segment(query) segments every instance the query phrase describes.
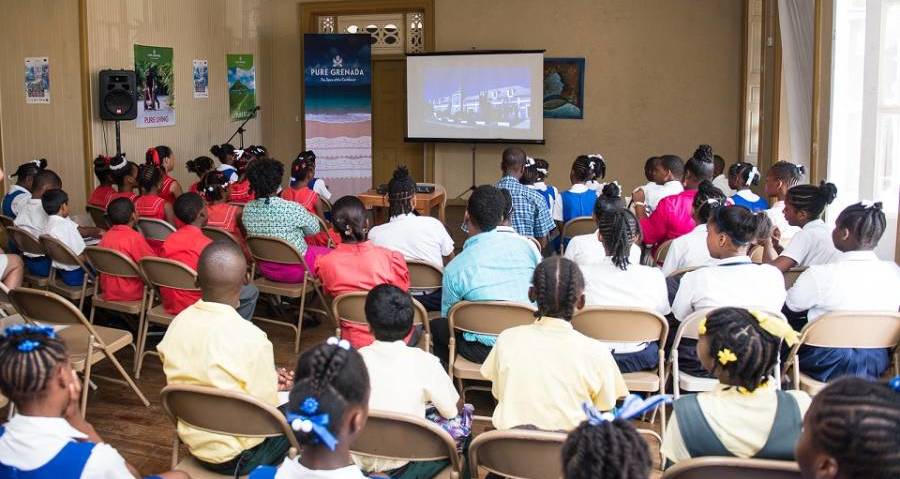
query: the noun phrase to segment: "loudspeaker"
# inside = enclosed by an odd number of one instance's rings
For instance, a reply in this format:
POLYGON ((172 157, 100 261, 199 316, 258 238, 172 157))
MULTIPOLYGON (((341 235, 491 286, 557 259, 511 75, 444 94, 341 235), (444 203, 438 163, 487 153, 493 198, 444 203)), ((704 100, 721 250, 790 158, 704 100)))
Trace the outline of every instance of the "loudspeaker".
POLYGON ((118 121, 135 119, 137 115, 136 90, 136 76, 134 70, 101 70, 99 74, 99 114, 101 119, 118 121))

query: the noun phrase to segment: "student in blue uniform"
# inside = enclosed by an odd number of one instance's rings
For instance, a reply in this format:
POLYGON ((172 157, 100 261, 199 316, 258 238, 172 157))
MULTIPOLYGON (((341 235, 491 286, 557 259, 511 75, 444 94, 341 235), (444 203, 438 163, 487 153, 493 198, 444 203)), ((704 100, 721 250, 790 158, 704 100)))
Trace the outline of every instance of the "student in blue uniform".
POLYGON ((750 186, 758 185, 761 175, 756 165, 746 162, 737 162, 729 167, 729 187, 736 191, 730 198, 735 205, 744 206, 752 212, 756 212, 768 209, 769 205, 765 198, 762 198, 751 191, 750 186))
POLYGON ((18 178, 16 184, 11 187, 9 192, 3 197, 2 206, 2 214, 10 218, 15 219, 23 205, 33 196, 31 194, 34 177, 48 165, 46 159, 39 159, 22 164, 9 176, 18 178))
MULTIPOLYGON (((81 385, 69 363, 66 348, 52 328, 29 325, 17 325, 6 328, 5 333, 0 339, 0 391, 14 403, 17 413, 0 428, 0 478, 62 479, 141 478, 133 466, 129 465, 115 449, 104 442, 91 425, 82 417, 79 407, 81 385)), ((189 479, 187 473, 171 471, 152 477, 163 479, 189 479)))
POLYGON ((562 222, 562 202, 560 193, 556 187, 545 183, 549 172, 549 163, 545 160, 540 158, 526 159, 526 167, 520 182, 525 185, 541 194, 544 198, 549 209, 553 220, 558 222, 562 222))
MULTIPOLYGON (((580 155, 573 163, 570 175, 571 189, 561 193, 562 201, 562 214, 564 223, 576 217, 591 216, 599 193, 590 187, 590 183, 596 183, 598 167, 597 162, 603 160, 592 156, 580 155)), ((605 171, 605 165, 601 168, 605 171)))

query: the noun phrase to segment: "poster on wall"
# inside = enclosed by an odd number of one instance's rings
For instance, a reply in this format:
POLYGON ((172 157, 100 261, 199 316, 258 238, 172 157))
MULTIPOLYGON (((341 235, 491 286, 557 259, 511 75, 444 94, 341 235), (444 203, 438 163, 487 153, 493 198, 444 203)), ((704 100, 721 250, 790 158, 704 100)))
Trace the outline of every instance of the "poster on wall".
POLYGON ((228 54, 226 59, 229 106, 231 121, 241 121, 253 115, 256 106, 255 87, 255 70, 253 54, 228 54))
POLYGON ((367 34, 305 34, 304 39, 304 79, 305 91, 304 104, 305 148, 315 151, 317 157, 316 176, 324 179, 334 198, 346 195, 355 195, 372 187, 371 63, 371 36, 367 34))
POLYGON ((146 46, 134 44, 134 53, 135 69, 137 80, 137 93, 138 113, 135 125, 139 128, 172 126, 176 123, 174 82, 173 49, 168 47, 146 46))
POLYGON ((584 80, 585 58, 544 58, 544 118, 571 119, 583 119, 584 113, 584 80))
POLYGON ((192 63, 193 81, 193 98, 198 99, 208 98, 208 77, 208 60, 195 59, 192 63))
POLYGON ((25 88, 25 99, 27 104, 50 104, 50 96, 49 61, 47 57, 26 57, 24 78, 25 88))

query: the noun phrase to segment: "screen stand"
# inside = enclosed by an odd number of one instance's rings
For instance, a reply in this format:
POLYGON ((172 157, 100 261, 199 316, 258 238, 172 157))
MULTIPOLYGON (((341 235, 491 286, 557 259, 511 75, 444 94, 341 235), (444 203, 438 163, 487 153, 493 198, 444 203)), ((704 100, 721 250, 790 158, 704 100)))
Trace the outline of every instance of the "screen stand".
POLYGON ((465 195, 475 190, 477 185, 476 184, 475 170, 476 164, 476 144, 473 143, 471 149, 471 164, 472 168, 471 179, 471 186, 461 193, 453 199, 460 199, 465 195))

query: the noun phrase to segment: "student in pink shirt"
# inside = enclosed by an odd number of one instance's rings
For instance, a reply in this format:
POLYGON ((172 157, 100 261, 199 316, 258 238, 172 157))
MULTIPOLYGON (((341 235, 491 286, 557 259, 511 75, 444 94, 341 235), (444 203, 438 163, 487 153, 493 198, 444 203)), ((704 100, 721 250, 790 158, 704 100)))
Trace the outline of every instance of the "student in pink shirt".
POLYGON ((654 249, 666 241, 688 233, 696 226, 692 215, 693 201, 700 183, 705 180, 711 180, 714 171, 713 152, 710 145, 700 145, 685 165, 683 179, 684 191, 678 194, 666 197, 659 201, 656 209, 648 217, 643 190, 637 190, 632 199, 636 214, 640 220, 644 243, 656 245, 654 249))

